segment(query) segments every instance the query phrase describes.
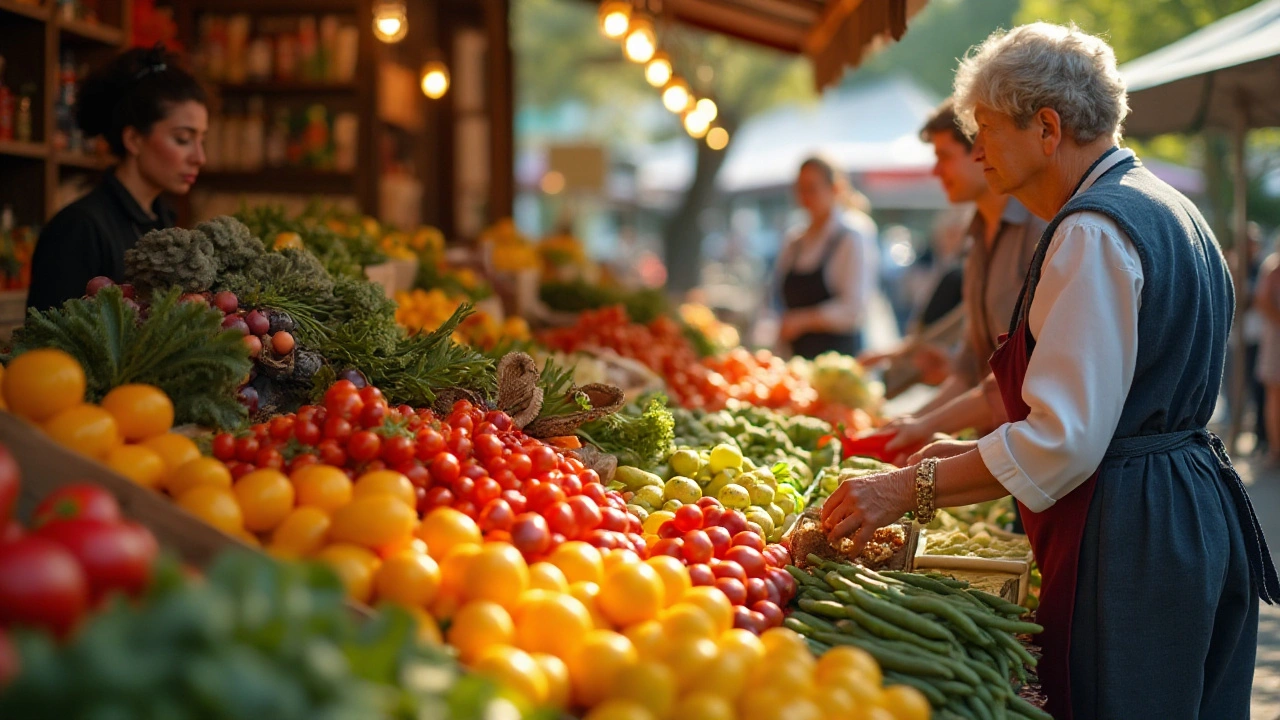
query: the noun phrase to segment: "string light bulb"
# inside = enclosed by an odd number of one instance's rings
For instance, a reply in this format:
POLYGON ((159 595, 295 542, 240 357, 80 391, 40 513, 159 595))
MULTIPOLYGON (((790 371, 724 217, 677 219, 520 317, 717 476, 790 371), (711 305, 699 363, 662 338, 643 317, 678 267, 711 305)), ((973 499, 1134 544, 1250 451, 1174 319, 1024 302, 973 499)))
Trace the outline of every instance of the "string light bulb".
POLYGON ((630 19, 629 26, 623 44, 624 54, 630 61, 641 64, 647 63, 655 55, 657 47, 656 33, 652 21, 643 15, 635 15, 630 19))
POLYGON ((399 0, 382 0, 373 7, 373 28, 375 37, 385 43, 392 44, 400 42, 407 35, 408 25, 405 4, 399 0))
POLYGON ((450 76, 447 68, 443 62, 437 60, 427 62, 423 67, 420 81, 422 92, 429 98, 434 100, 443 97, 448 91, 450 84, 450 76))
POLYGON ((683 122, 686 132, 692 137, 696 139, 702 139, 709 131, 711 120, 696 110, 689 112, 684 115, 683 122))
POLYGON ((601 34, 607 38, 617 40, 626 35, 630 26, 632 5, 628 0, 606 0, 599 6, 599 22, 601 34))
POLYGON ((690 106, 692 99, 688 83, 680 77, 673 77, 664 88, 662 95, 663 104, 670 112, 678 114, 682 113, 690 106))
POLYGON ((697 112, 707 117, 708 121, 714 121, 718 115, 718 108, 715 102, 708 98, 702 98, 697 101, 695 107, 697 112))
POLYGON ((673 67, 669 56, 664 52, 658 50, 646 65, 645 70, 646 81, 653 87, 662 88, 669 82, 673 74, 673 67))
POLYGON ((729 134, 724 128, 718 127, 714 127, 709 130, 706 136, 706 141, 709 148, 714 151, 719 151, 723 150, 727 147, 729 140, 729 134))

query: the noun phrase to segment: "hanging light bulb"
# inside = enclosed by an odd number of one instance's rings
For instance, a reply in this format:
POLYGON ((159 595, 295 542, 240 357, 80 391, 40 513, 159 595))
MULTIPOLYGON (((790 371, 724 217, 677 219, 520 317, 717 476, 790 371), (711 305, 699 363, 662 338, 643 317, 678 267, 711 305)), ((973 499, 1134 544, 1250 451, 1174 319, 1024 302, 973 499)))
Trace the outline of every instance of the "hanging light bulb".
POLYGON ((373 7, 373 28, 375 37, 384 43, 393 44, 402 40, 407 33, 408 26, 405 5, 401 0, 382 0, 373 7))
POLYGON ((623 43, 624 53, 630 61, 642 64, 646 63, 654 56, 657 46, 657 40, 655 31, 652 21, 643 15, 637 15, 632 17, 623 43))
POLYGON ((711 120, 695 109, 695 110, 685 114, 683 121, 686 132, 692 137, 696 139, 700 139, 708 133, 711 124, 711 120))
POLYGON ((714 127, 709 130, 706 136, 706 141, 709 148, 715 151, 723 150, 727 147, 729 140, 729 135, 727 131, 720 127, 714 127))
POLYGON ((696 111, 707 117, 709 121, 714 121, 718 115, 718 108, 715 102, 708 98, 702 98, 697 101, 695 107, 696 111))
POLYGON ((662 96, 664 105, 670 112, 678 114, 685 111, 691 103, 692 99, 687 82, 678 77, 673 77, 667 84, 663 91, 662 96))
POLYGON ((610 39, 620 39, 626 34, 630 25, 632 5, 626 0, 606 0, 599 6, 599 21, 601 34, 610 39))
POLYGON ((648 83, 654 87, 660 88, 666 85, 673 75, 673 66, 667 53, 658 50, 649 61, 645 68, 645 76, 648 83))
POLYGON ((436 60, 426 62, 422 69, 420 82, 422 91, 427 97, 434 100, 443 97, 448 91, 450 84, 450 76, 447 68, 443 62, 436 60))

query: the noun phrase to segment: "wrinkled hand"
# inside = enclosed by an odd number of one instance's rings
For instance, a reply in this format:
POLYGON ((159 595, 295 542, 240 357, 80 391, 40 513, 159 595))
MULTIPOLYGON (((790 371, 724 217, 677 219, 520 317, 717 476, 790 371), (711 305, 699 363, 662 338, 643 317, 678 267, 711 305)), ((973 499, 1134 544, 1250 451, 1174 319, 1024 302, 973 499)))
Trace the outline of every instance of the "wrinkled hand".
POLYGON ((978 446, 976 441, 941 440, 928 445, 908 458, 907 463, 911 465, 915 465, 925 458, 934 458, 943 459, 962 455, 978 446))
POLYGON ((859 553, 877 530, 898 520, 914 506, 914 467, 889 472, 852 478, 844 481, 824 503, 821 510, 821 519, 829 541, 834 545, 843 538, 852 536, 855 553, 859 553))

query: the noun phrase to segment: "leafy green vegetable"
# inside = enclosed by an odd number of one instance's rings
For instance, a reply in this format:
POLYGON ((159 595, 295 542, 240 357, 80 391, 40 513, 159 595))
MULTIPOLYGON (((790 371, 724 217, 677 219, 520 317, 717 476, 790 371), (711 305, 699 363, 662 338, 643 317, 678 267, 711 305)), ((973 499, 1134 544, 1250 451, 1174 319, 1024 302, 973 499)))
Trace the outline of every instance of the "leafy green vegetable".
POLYGON ((540 373, 538 385, 543 391, 543 405, 538 418, 548 418, 566 415, 589 409, 589 402, 584 393, 575 392, 573 367, 559 365, 553 358, 548 356, 540 373))
POLYGON ((672 452, 675 422, 664 395, 656 395, 650 399, 643 412, 637 415, 627 409, 586 424, 580 428, 577 433, 605 452, 616 455, 622 465, 648 465, 660 462, 672 452))
POLYGON ((654 288, 630 291, 579 281, 544 283, 539 289, 540 298, 550 308, 564 312, 578 312, 623 304, 631 321, 643 324, 651 322, 661 316, 669 314, 670 304, 663 290, 654 288))
POLYGON ((59 348, 78 360, 86 372, 88 400, 99 402, 112 388, 129 383, 144 383, 159 387, 174 401, 176 421, 218 428, 237 428, 247 417, 235 394, 250 368, 247 348, 238 333, 221 329, 222 313, 201 303, 181 302, 177 287, 153 298, 148 317, 139 324, 137 311, 126 302, 119 287, 107 287, 92 298, 68 300, 62 307, 44 311, 30 310, 25 324, 13 334, 13 356, 39 348, 59 348))
POLYGON ((176 286, 187 292, 203 292, 211 289, 220 274, 255 265, 266 252, 261 242, 241 223, 230 217, 221 217, 199 224, 193 229, 174 228, 152 231, 143 236, 134 247, 125 253, 126 276, 140 289, 146 291, 167 289, 176 286))

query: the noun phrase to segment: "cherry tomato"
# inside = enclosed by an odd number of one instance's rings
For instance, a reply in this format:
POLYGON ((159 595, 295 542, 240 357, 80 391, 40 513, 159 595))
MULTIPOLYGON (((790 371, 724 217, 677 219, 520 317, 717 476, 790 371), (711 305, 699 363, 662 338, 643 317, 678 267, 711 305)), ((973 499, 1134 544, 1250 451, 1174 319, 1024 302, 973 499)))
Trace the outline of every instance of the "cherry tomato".
POLYGON ((596 529, 585 534, 582 539, 586 542, 601 550, 610 550, 617 549, 617 544, 613 533, 600 529, 596 529))
POLYGON ((453 504, 455 497, 451 489, 447 487, 437 485, 428 489, 425 494, 419 505, 419 511, 427 511, 440 507, 449 506, 453 504))
POLYGON ((747 597, 746 584, 737 578, 723 577, 716 578, 715 587, 723 592, 733 605, 739 606, 744 605, 747 597))
POLYGON ((527 454, 519 452, 515 452, 507 460, 507 468, 521 481, 528 479, 532 474, 533 469, 532 462, 527 454))
POLYGON ((256 469, 253 464, 239 461, 233 461, 227 464, 227 468, 230 473, 233 480, 237 480, 256 469))
POLYGON ((607 506, 607 489, 602 485, 597 483, 595 484, 585 484, 582 490, 582 495, 590 499, 598 506, 607 506))
MULTIPOLYGON (((490 475, 496 475, 497 473, 507 469, 507 459, 500 454, 486 460, 484 464, 490 475)), ((505 452, 505 446, 503 448, 505 452)))
POLYGON ((775 567, 768 570, 768 577, 776 588, 782 597, 780 605, 788 603, 795 595, 797 591, 797 586, 795 580, 785 569, 775 567))
POLYGON ((475 423, 470 414, 461 414, 454 412, 449 417, 447 421, 450 426, 455 430, 464 430, 469 437, 475 429, 475 423))
POLYGON ((494 425, 496 429, 502 432, 509 431, 512 427, 511 417, 504 412, 498 411, 489 411, 485 417, 485 421, 494 425))
POLYGON ((585 494, 568 498, 567 502, 573 510, 580 531, 584 532, 596 529, 600 526, 603 520, 603 514, 598 504, 585 494))
POLYGON ((526 486, 525 493, 530 511, 541 512, 557 503, 565 501, 565 495, 559 487, 553 484, 544 482, 530 486, 526 486))
POLYGON ((354 461, 358 463, 371 461, 379 455, 382 443, 380 437, 368 430, 362 430, 352 434, 346 445, 348 456, 354 461))
POLYGON ((475 480, 465 476, 458 476, 451 484, 453 490, 456 497, 462 500, 470 501, 474 502, 475 480))
POLYGON ((708 565, 702 564, 688 565, 688 573, 691 581, 694 586, 714 586, 716 579, 712 570, 708 565))
POLYGON ((474 450, 477 457, 483 460, 501 457, 505 447, 501 440, 493 434, 483 434, 476 436, 473 440, 474 450))
POLYGON ((478 518, 478 509, 474 502, 463 499, 456 499, 453 505, 454 509, 474 519, 478 518))
POLYGON ((719 500, 715 497, 709 496, 702 496, 695 504, 705 511, 712 507, 719 508, 723 507, 719 500))
POLYGON ((759 535, 753 532, 747 531, 743 531, 732 536, 731 545, 735 547, 740 546, 748 547, 762 552, 765 547, 764 539, 759 535))
POLYGON ((684 534, 683 555, 687 564, 706 564, 714 557, 714 548, 711 541, 703 530, 695 530, 684 534))
POLYGON ((670 521, 666 521, 661 524, 658 529, 657 537, 664 539, 680 537, 683 535, 679 529, 670 521))
POLYGON ((767 582, 761 578, 755 577, 750 577, 746 583, 747 597, 745 604, 749 606, 768 599, 767 582))
POLYGON ((504 491, 513 490, 518 490, 521 485, 520 481, 516 479, 515 475, 509 470, 504 469, 492 474, 494 479, 504 491))
POLYGON ((84 570, 89 584, 91 602, 97 602, 110 592, 118 590, 134 597, 147 588, 159 546, 150 531, 136 523, 80 518, 53 522, 39 529, 38 535, 57 542, 71 552, 84 570))
POLYGON ((728 530, 732 538, 732 536, 747 530, 747 521, 745 515, 736 510, 728 510, 722 516, 718 524, 728 530))
POLYGON ((511 529, 512 544, 528 558, 538 557, 549 549, 550 542, 550 532, 546 520, 539 514, 532 512, 526 512, 516 517, 511 529))
POLYGON ((516 490, 504 490, 501 496, 502 499, 506 500, 516 514, 524 513, 527 509, 527 500, 523 494, 516 490))
POLYGON ((751 604, 752 611, 764 617, 766 629, 783 625, 784 616, 783 612, 776 602, 769 600, 762 600, 751 604))
POLYGON ((744 629, 757 635, 761 634, 767 629, 766 624, 766 619, 761 613, 755 612, 741 605, 734 607, 734 627, 738 629, 744 629))
POLYGON ((577 475, 565 475, 561 481, 560 486, 567 496, 571 496, 580 494, 583 486, 582 482, 577 475))
POLYGON ((457 457, 463 459, 471 457, 473 445, 471 439, 464 434, 460 434, 459 430, 455 429, 450 435, 448 443, 449 450, 457 457))
POLYGON ((573 456, 569 457, 561 463, 561 470, 567 474, 576 474, 584 472, 586 469, 584 464, 578 459, 573 456))
POLYGON ((341 467, 345 465, 347 460, 347 456, 345 448, 338 440, 332 439, 327 439, 320 442, 317 448, 320 460, 323 464, 337 467, 341 467))
POLYGON ((322 439, 322 429, 318 424, 310 420, 299 420, 295 422, 294 431, 294 436, 299 443, 308 446, 314 446, 322 439))
POLYGON ((236 458, 242 462, 246 462, 250 463, 254 461, 260 448, 259 440, 255 437, 250 436, 239 438, 236 442, 236 458))
POLYGON ((366 405, 376 403, 386 404, 383 394, 378 388, 372 385, 368 385, 360 389, 358 393, 361 399, 366 405))
POLYGON ((281 453, 273 447, 264 447, 259 450, 253 464, 260 468, 269 468, 279 470, 284 467, 284 459, 281 453))
POLYGON ((328 439, 332 439, 344 443, 352 436, 352 426, 347 420, 337 416, 326 417, 323 428, 323 436, 328 439))
POLYGON ((412 461, 415 455, 415 449, 411 440, 402 436, 393 436, 383 441, 381 455, 383 460, 393 467, 412 461))
POLYGON ((426 428, 418 432, 415 443, 415 453, 417 458, 424 462, 430 462, 434 457, 447 449, 444 436, 434 429, 426 428))
POLYGON ((214 438, 212 449, 214 457, 225 462, 234 458, 236 453, 236 439, 231 433, 220 433, 214 438))
POLYGON ((468 460, 462 463, 462 475, 468 477, 477 482, 482 479, 490 477, 484 467, 478 464, 473 460, 468 460))
POLYGON ((547 522, 548 526, 553 533, 558 533, 568 538, 577 538, 580 532, 577 521, 572 508, 568 503, 562 501, 553 504, 541 512, 547 522))
POLYGON ((295 420, 292 416, 282 415, 274 418, 270 421, 269 426, 270 435, 274 440, 284 443, 292 436, 295 420))
POLYGON ((725 554, 731 546, 731 539, 727 530, 716 525, 707 526, 704 531, 712 543, 715 558, 723 558, 725 554))
POLYGON ((358 393, 358 388, 349 380, 342 379, 334 382, 325 393, 324 399, 327 404, 330 399, 338 397, 340 395, 352 393, 358 393))
POLYGON ((629 515, 626 511, 614 507, 606 508, 601 511, 602 520, 599 527, 616 532, 625 532, 629 527, 628 519, 629 515))
POLYGON ((484 476, 475 480, 474 501, 482 506, 501 497, 502 489, 497 481, 490 477, 484 476))
POLYGON ((740 565, 749 578, 761 578, 766 576, 767 566, 761 553, 756 549, 742 545, 736 545, 727 551, 724 558, 726 562, 734 562, 740 565))
POLYGON ((377 402, 375 403, 366 403, 361 410, 359 414, 359 425, 367 429, 377 428, 381 426, 389 413, 388 407, 385 403, 377 402))
POLYGON ((364 402, 357 392, 346 392, 334 394, 333 387, 326 393, 325 406, 331 416, 340 417, 349 420, 354 420, 359 418, 364 408, 364 402))
POLYGON ((303 453, 295 456, 287 463, 287 471, 289 475, 295 471, 312 465, 316 465, 322 463, 315 453, 303 453))
POLYGON ((462 472, 462 466, 456 457, 450 452, 439 452, 431 461, 431 480, 437 484, 446 484, 453 483, 462 472))
POLYGON ((650 557, 665 555, 678 559, 685 563, 684 554, 684 548, 685 542, 683 538, 677 537, 658 540, 650 549, 650 557))
POLYGON ((676 511, 673 521, 677 528, 683 532, 687 532, 702 529, 704 520, 702 510, 694 504, 680 506, 676 511))
POLYGON ((516 514, 507 501, 499 498, 486 503, 480 513, 478 520, 481 530, 486 534, 495 530, 511 531, 516 514))
POLYGON ((534 474, 540 474, 548 472, 556 468, 558 464, 558 459, 554 450, 550 446, 542 445, 531 451, 529 455, 533 468, 534 474))
POLYGON ((114 496, 100 486, 89 483, 75 483, 58 488, 44 498, 37 506, 34 512, 31 525, 34 530, 54 521, 76 519, 90 519, 108 522, 119 522, 121 518, 120 508, 114 496))
POLYGON ((726 578, 731 578, 739 580, 744 586, 747 579, 747 574, 737 562, 725 559, 712 566, 712 571, 717 579, 726 578))
POLYGON ((85 571, 75 557, 61 545, 47 538, 31 536, 0 545, 0 617, 4 617, 7 625, 32 625, 45 628, 64 638, 74 627, 88 605, 88 582, 85 571))
POLYGON ((601 480, 599 475, 595 470, 589 469, 579 472, 579 477, 584 485, 593 484, 600 484, 601 480))
POLYGON ((431 483, 431 478, 430 473, 426 466, 416 461, 409 461, 411 462, 401 464, 397 471, 406 476, 415 487, 424 488, 428 487, 431 483))

